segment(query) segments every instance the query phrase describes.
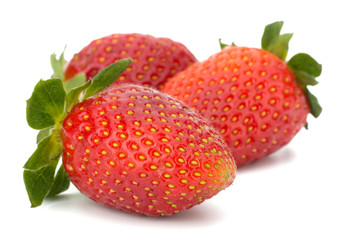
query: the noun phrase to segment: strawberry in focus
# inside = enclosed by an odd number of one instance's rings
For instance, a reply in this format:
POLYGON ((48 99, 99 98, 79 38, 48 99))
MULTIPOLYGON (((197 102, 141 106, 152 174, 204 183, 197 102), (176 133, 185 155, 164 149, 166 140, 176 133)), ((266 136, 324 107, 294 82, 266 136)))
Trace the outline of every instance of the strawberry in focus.
POLYGON ((101 70, 105 67, 114 62, 124 58, 129 57, 133 59, 133 63, 118 79, 115 83, 133 83, 155 88, 160 89, 170 78, 190 65, 197 61, 193 54, 182 44, 167 38, 157 38, 150 35, 138 34, 114 34, 93 41, 74 56, 68 64, 65 70, 65 80, 67 81, 83 71, 86 75, 86 79, 92 78, 101 70))
POLYGON ((181 212, 211 197, 230 185, 234 178, 234 163, 223 140, 214 130, 210 128, 208 123, 183 104, 167 95, 151 89, 136 85, 123 84, 114 87, 84 101, 73 108, 64 121, 62 129, 62 138, 64 147, 63 156, 63 163, 70 179, 79 190, 91 199, 102 204, 128 211, 150 215, 169 215, 181 212))
POLYGON ((208 121, 179 101, 168 95, 153 89, 133 84, 111 85, 131 63, 131 59, 123 59, 107 67, 92 79, 77 87, 73 84, 63 85, 61 79, 40 80, 27 103, 27 121, 31 127, 40 131, 37 137, 37 148, 24 166, 24 180, 27 192, 33 207, 39 206, 45 198, 54 196, 68 189, 70 180, 81 192, 98 203, 121 210, 152 216, 160 216, 176 214, 203 202, 232 184, 235 177, 236 165, 223 138, 210 125, 208 121), (56 174, 55 172, 61 155, 64 160, 56 174))
POLYGON ((315 78, 321 74, 321 66, 309 55, 302 53, 295 55, 287 63, 285 60, 288 49, 288 43, 292 34, 279 35, 283 22, 277 22, 266 26, 262 41, 262 49, 226 45, 221 43, 222 51, 212 56, 206 61, 196 63, 174 77, 166 84, 162 91, 171 95, 181 100, 192 108, 197 110, 206 118, 212 121, 215 128, 223 135, 230 147, 233 155, 238 166, 263 158, 290 142, 302 127, 306 126, 307 116, 309 112, 316 117, 320 116, 321 108, 316 98, 308 91, 308 86, 317 84, 315 78))

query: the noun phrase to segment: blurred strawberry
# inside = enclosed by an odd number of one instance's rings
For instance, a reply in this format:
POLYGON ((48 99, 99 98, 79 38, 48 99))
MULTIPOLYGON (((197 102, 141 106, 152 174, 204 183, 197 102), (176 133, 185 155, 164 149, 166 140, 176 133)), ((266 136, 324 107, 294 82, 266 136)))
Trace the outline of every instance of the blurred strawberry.
POLYGON ((262 49, 226 45, 221 43, 222 51, 212 56, 205 61, 196 63, 174 77, 166 84, 162 91, 171 95, 181 100, 192 108, 198 110, 203 116, 212 121, 214 126, 224 137, 231 148, 233 155, 238 166, 260 159, 277 150, 289 142, 306 123, 307 116, 309 112, 316 118, 322 112, 317 100, 308 89, 308 85, 317 85, 315 78, 321 74, 321 65, 307 54, 301 53, 292 57, 289 61, 285 61, 288 49, 288 44, 293 34, 287 34, 279 35, 283 22, 277 22, 266 26, 262 40, 262 49))

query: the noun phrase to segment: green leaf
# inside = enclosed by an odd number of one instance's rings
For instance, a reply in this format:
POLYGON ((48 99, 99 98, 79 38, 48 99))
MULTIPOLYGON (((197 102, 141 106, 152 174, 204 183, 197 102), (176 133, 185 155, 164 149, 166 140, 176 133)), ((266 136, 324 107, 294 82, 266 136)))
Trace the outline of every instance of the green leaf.
POLYGON ((319 117, 322 111, 322 108, 319 103, 317 98, 306 88, 305 91, 305 93, 307 97, 310 109, 310 113, 316 118, 319 117))
POLYGON ((36 143, 38 144, 44 139, 52 135, 52 130, 55 128, 53 127, 50 127, 40 130, 37 136, 36 143))
POLYGON ((27 170, 29 169, 24 170, 23 176, 25 185, 29 198, 31 202, 31 206, 34 207, 41 205, 44 199, 50 190, 51 186, 52 186, 56 167, 57 165, 58 160, 55 160, 44 166, 38 169, 34 170, 27 170))
POLYGON ((56 136, 52 135, 50 136, 45 138, 39 142, 35 151, 24 165, 24 168, 30 170, 36 170, 48 164, 53 160, 60 156, 62 152, 62 147, 60 143, 55 141, 56 136))
POLYGON ((273 46, 272 45, 269 51, 278 57, 282 60, 284 60, 286 59, 289 47, 289 42, 291 39, 293 35, 294 34, 288 33, 286 34, 280 35, 278 39, 273 46))
POLYGON ((322 70, 322 66, 313 58, 309 55, 305 53, 301 53, 294 55, 287 63, 290 68, 294 71, 303 71, 312 76, 316 77, 320 76, 322 70))
POLYGON ((63 82, 65 79, 64 70, 64 66, 66 62, 66 61, 64 58, 64 51, 63 51, 58 60, 56 54, 52 54, 50 57, 51 66, 52 66, 54 72, 52 76, 52 78, 58 78, 62 80, 63 82))
POLYGON ((73 78, 69 79, 68 80, 63 82, 64 87, 67 93, 68 94, 72 89, 77 88, 83 85, 86 81, 86 77, 85 73, 80 73, 76 75, 73 78))
POLYGON ((80 94, 91 85, 91 81, 89 81, 87 82, 81 86, 77 88, 72 89, 67 95, 66 98, 67 105, 66 109, 68 113, 72 108, 73 106, 79 102, 80 98, 80 94))
POLYGON ((66 93, 63 87, 61 79, 51 79, 46 81, 40 80, 35 87, 31 97, 27 102, 26 115, 29 126, 33 128, 38 130, 46 128, 54 125, 63 118, 65 109, 65 103, 66 93))
POLYGON ((61 165, 54 179, 49 194, 48 193, 47 197, 53 197, 65 191, 69 188, 70 184, 70 181, 68 176, 65 170, 63 165, 61 165))
POLYGON ((222 42, 220 38, 219 40, 220 48, 222 49, 228 46, 236 46, 234 42, 231 43, 231 45, 223 43, 222 42))
POLYGON ((222 42, 220 37, 219 42, 221 50, 222 49, 230 45, 223 43, 222 42))
POLYGON ((304 88, 305 87, 311 85, 309 86, 314 86, 318 84, 318 81, 316 81, 315 77, 303 71, 299 71, 293 70, 293 72, 296 78, 296 82, 301 86, 304 88))
POLYGON ((266 26, 263 34, 262 39, 261 45, 263 50, 269 51, 272 46, 277 42, 280 35, 281 29, 283 25, 283 21, 277 21, 279 22, 275 22, 266 26))
POLYGON ((289 33, 280 35, 280 34, 283 24, 282 20, 278 22, 275 22, 266 26, 263 34, 262 39, 261 45, 263 49, 271 53, 272 53, 282 60, 285 60, 287 56, 289 46, 289 42, 293 35, 293 34, 289 33))
POLYGON ((117 62, 110 65, 97 74, 91 82, 91 84, 87 90, 86 91, 83 99, 93 96, 99 92, 112 84, 125 70, 132 62, 132 58, 127 58, 117 61, 117 62))

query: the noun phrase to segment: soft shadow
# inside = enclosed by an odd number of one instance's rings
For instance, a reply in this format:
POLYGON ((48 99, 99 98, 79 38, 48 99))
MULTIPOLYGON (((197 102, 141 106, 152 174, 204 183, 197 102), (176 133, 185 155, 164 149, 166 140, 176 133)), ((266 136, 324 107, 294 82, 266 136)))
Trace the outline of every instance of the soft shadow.
POLYGON ((293 161, 296 157, 296 152, 290 148, 284 148, 264 158, 246 165, 244 165, 238 168, 238 173, 241 174, 247 173, 253 171, 266 170, 272 168, 278 167, 283 165, 288 164, 293 161))
POLYGON ((172 226, 183 227, 187 228, 192 227, 207 226, 218 223, 220 221, 224 218, 225 211, 220 211, 220 206, 214 206, 209 202, 205 202, 181 213, 175 215, 162 217, 153 217, 125 212, 120 210, 110 208, 97 203, 78 192, 73 193, 65 193, 45 200, 44 207, 45 207, 52 211, 56 211, 60 213, 76 214, 83 217, 95 218, 98 221, 111 221, 117 224, 133 224, 141 226, 145 224, 149 225, 151 224, 169 227, 172 226))

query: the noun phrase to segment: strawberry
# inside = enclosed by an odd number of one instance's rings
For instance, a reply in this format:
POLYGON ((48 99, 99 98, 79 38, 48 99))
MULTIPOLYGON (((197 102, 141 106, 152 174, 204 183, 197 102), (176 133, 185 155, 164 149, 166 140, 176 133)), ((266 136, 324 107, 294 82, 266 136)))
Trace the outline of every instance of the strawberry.
POLYGON ((147 87, 135 84, 122 84, 110 86, 114 80, 113 73, 117 78, 131 62, 125 58, 107 67, 93 79, 76 88, 66 90, 59 78, 41 81, 37 84, 27 106, 27 121, 32 128, 40 130, 37 149, 24 166, 24 180, 32 206, 39 206, 46 196, 53 196, 67 190, 70 181, 85 195, 96 202, 114 208, 130 212, 152 216, 160 216, 176 214, 203 202, 232 184, 235 177, 236 165, 224 140, 210 125, 208 121, 181 102, 168 95, 147 87), (58 161, 62 155, 63 163, 55 175, 55 171, 58 161))
POLYGON ((117 82, 134 83, 159 89, 173 76, 193 63, 197 61, 191 52, 182 44, 167 38, 157 38, 149 35, 137 34, 114 34, 93 41, 74 56, 68 64, 65 70, 65 81, 82 72, 86 74, 87 79, 94 77, 100 70, 112 63, 122 58, 129 57, 133 59, 133 63, 119 78, 117 82))
POLYGON ((286 145, 298 132, 303 126, 307 126, 307 116, 309 112, 315 117, 319 116, 321 108, 315 96, 310 93, 307 86, 317 84, 315 78, 321 74, 321 65, 307 54, 302 53, 295 55, 287 62, 285 60, 288 49, 288 44, 292 34, 279 35, 283 22, 276 22, 266 26, 262 41, 262 49, 226 45, 221 43, 222 51, 201 62, 196 63, 174 77, 166 84, 162 91, 171 95, 181 100, 193 109, 197 109, 204 117, 212 121, 214 126, 223 136, 230 147, 237 165, 237 167, 262 158, 286 145))

